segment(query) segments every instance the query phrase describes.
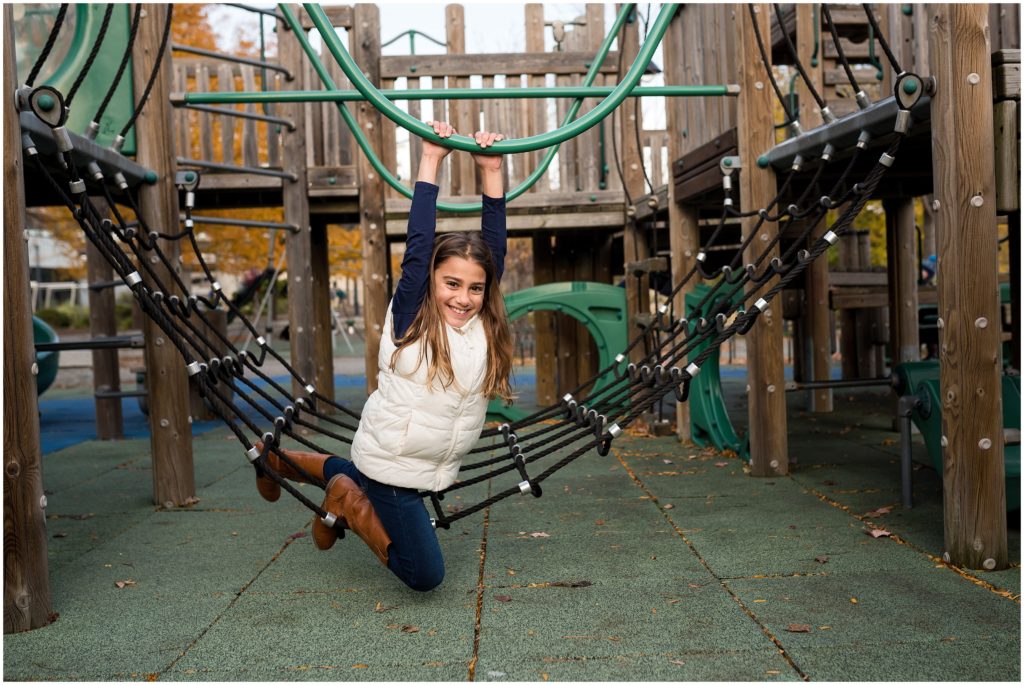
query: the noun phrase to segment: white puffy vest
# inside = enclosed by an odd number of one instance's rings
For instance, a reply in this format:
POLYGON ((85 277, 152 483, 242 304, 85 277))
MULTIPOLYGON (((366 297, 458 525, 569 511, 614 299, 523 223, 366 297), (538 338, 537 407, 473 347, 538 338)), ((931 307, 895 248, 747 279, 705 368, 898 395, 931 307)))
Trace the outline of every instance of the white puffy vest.
POLYGON ((391 359, 397 347, 393 340, 392 310, 389 304, 378 357, 378 387, 367 400, 351 449, 352 460, 361 473, 379 482, 396 486, 429 491, 442 491, 455 481, 464 455, 475 445, 482 430, 488 403, 482 391, 487 369, 487 342, 483 323, 476 315, 460 329, 445 324, 455 381, 445 389, 437 379, 429 389, 426 382, 429 354, 419 363, 420 341, 403 348, 392 372, 391 359))

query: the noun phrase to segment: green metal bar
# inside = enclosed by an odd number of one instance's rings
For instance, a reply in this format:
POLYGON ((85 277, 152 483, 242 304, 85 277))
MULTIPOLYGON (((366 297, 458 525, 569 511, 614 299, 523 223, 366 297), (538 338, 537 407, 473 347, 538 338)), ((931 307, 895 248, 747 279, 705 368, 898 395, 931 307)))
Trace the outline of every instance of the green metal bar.
MULTIPOLYGON (((614 110, 637 84, 642 76, 676 11, 677 4, 667 4, 662 7, 649 33, 647 41, 641 46, 636 59, 612 94, 579 119, 554 131, 525 138, 497 142, 488 148, 487 152, 493 154, 514 154, 542 149, 577 136, 595 125, 614 110)), ((312 3, 304 3, 305 8, 327 47, 356 89, 363 93, 376 108, 398 125, 423 138, 456 150, 479 153, 480 149, 473 138, 461 135, 442 139, 434 133, 432 128, 408 115, 386 99, 373 87, 345 49, 321 7, 312 3)), ((592 69, 604 60, 600 58, 595 60, 592 69)))
MULTIPOLYGON (((352 132, 357 143, 374 168, 386 182, 406 197, 411 198, 413 192, 398 181, 391 172, 378 160, 343 101, 336 103, 340 113, 352 132)), ((324 84, 330 90, 336 89, 336 85, 316 54, 290 9, 283 2, 279 6, 288 23, 324 84)), ((616 36, 625 22, 629 12, 630 5, 625 5, 617 17, 612 28, 599 48, 597 55, 584 79, 583 86, 591 86, 599 71, 599 67, 604 61, 616 36)), ((559 147, 560 143, 549 148, 540 166, 518 187, 507 194, 509 200, 514 199, 528 190, 546 171, 559 147)), ((474 213, 481 210, 481 202, 467 204, 439 202, 437 206, 440 210, 459 213, 474 213)), ((582 100, 576 100, 567 113, 563 123, 567 123, 573 119, 582 104, 582 100)), ((430 133, 433 139, 437 139, 431 128, 430 133)))
MULTIPOLYGON (((554 87, 473 89, 469 88, 427 89, 382 89, 378 92, 390 101, 418 100, 507 99, 579 98, 606 97, 614 92, 614 86, 560 86, 554 87)), ((230 92, 192 92, 172 94, 172 103, 176 105, 188 104, 294 103, 319 102, 354 102, 368 100, 363 94, 354 90, 339 91, 306 90, 300 91, 230 92)), ((636 86, 625 97, 693 97, 736 96, 739 92, 739 85, 677 85, 673 86, 636 86)))

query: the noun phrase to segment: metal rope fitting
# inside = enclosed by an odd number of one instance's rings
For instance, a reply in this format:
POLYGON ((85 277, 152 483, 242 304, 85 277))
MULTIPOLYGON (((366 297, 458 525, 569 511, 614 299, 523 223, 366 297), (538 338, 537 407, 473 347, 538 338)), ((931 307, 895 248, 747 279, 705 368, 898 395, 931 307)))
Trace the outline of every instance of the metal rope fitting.
POLYGON ((615 359, 615 363, 617 364, 621 364, 627 358, 621 353, 620 353, 616 355, 615 359))
POLYGON ((731 174, 725 174, 722 178, 723 187, 726 192, 731 191, 732 187, 732 183, 731 174))
POLYGON ((763 312, 767 309, 769 305, 767 301, 763 298, 758 298, 758 300, 754 303, 754 307, 763 312))
POLYGON ((128 184, 122 172, 118 171, 113 176, 114 182, 118 188, 123 191, 128 189, 128 184))
POLYGON ((91 178, 95 181, 100 182, 103 180, 104 176, 98 164, 94 161, 90 161, 86 167, 87 172, 91 178))
POLYGON ((115 138, 112 144, 112 149, 116 152, 120 152, 124 145, 126 141, 124 136, 119 135, 115 137, 115 138))
POLYGON ((699 372, 700 368, 696 363, 690 363, 685 369, 686 373, 692 378, 696 377, 699 372))
POLYGON ((860 149, 864 149, 871 140, 871 134, 867 130, 863 130, 859 135, 857 140, 856 147, 860 149))
POLYGON ((894 129, 897 133, 907 133, 910 127, 911 121, 911 113, 909 109, 900 109, 897 114, 895 122, 894 129))
POLYGON ((697 261, 702 263, 706 260, 706 256, 707 256, 705 252, 702 251, 697 253, 696 259, 697 261))
POLYGON ((835 153, 835 149, 832 143, 827 143, 822 152, 821 159, 824 161, 831 161, 832 157, 835 153))
POLYGON ((125 277, 126 284, 131 288, 133 288, 138 284, 142 283, 142 278, 138 271, 133 271, 125 277))
POLYGON ((200 364, 196 361, 189 363, 186 368, 189 376, 193 376, 197 374, 201 371, 200 364))
POLYGON ((100 129, 100 124, 95 121, 91 121, 87 128, 85 133, 85 137, 90 140, 95 140, 97 136, 100 129))
POLYGON ((830 245, 834 245, 838 241, 839 237, 834 231, 830 230, 823 235, 823 237, 830 245))
POLYGON ((855 96, 856 101, 860 109, 865 109, 871 104, 867 95, 863 90, 859 90, 855 96))
POLYGON ((255 446, 244 452, 249 462, 252 463, 256 461, 260 456, 260 452, 255 446))
POLYGON ((879 163, 886 167, 891 167, 895 160, 895 157, 891 156, 887 153, 882 153, 879 159, 879 163))
POLYGON ((190 190, 185 193, 185 207, 189 209, 194 208, 195 204, 195 193, 190 190))
POLYGON ((261 347, 265 348, 267 346, 267 342, 265 338, 262 336, 258 336, 256 340, 257 344, 261 347))
POLYGON ((804 163, 804 159, 802 155, 798 154, 794 158, 791 167, 792 171, 799 171, 804 163))
POLYGON ((38 151, 32 138, 27 132, 23 132, 22 137, 22 147, 25 154, 30 157, 37 155, 38 151))
POLYGON ((81 179, 77 179, 69 182, 69 189, 72 195, 78 195, 86 193, 86 186, 85 181, 81 179))
POLYGON ((803 133, 802 127, 799 121, 794 119, 789 125, 789 129, 791 137, 800 137, 803 133))
POLYGON ((333 528, 337 520, 337 518, 335 514, 328 512, 321 519, 321 521, 330 528, 333 528))
POLYGON ((74 147, 70 137, 70 134, 66 127, 62 126, 57 127, 52 129, 53 136, 58 152, 65 153, 72 151, 74 147))
POLYGON ((305 389, 310 396, 311 396, 315 393, 315 389, 313 385, 308 383, 305 387, 305 389))
POLYGON ((823 119, 826 124, 830 124, 834 123, 837 119, 828 106, 824 106, 826 107, 821 108, 821 114, 823 119))

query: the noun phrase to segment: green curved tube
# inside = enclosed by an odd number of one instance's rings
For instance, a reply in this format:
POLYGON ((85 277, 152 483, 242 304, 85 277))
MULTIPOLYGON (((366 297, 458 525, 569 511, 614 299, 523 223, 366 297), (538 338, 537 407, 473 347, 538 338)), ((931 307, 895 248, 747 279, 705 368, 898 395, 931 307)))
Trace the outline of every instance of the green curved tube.
MULTIPOLYGON (((360 147, 370 163, 386 182, 407 198, 412 198, 412 191, 401 183, 379 160, 363 136, 355 120, 342 102, 337 102, 339 111, 360 147)), ((279 7, 301 46, 326 87, 331 90, 336 90, 336 85, 320 61, 290 9, 283 2, 279 7)), ((597 55, 584 79, 584 86, 589 87, 593 82, 616 36, 629 15, 631 5, 626 5, 621 10, 608 34, 599 49, 597 55)), ((518 187, 507 194, 508 199, 512 200, 525 192, 545 173, 558 149, 559 143, 550 148, 540 166, 518 187)), ((437 209, 455 213, 473 213, 481 211, 481 203, 456 203, 438 202, 437 209)), ((577 99, 566 114, 563 125, 572 120, 582 104, 582 99, 577 99)), ((426 127, 432 139, 442 140, 435 135, 430 127, 426 127)), ((479 150, 473 141, 473 151, 479 150)))
MULTIPOLYGON (((488 148, 488 152, 495 154, 512 154, 542 149, 577 136, 595 125, 614 110, 627 96, 642 76, 676 11, 676 4, 666 4, 662 8, 635 60, 613 93, 581 118, 556 130, 529 137, 498 142, 488 148)), ((445 139, 438 138, 430 127, 407 114, 385 98, 369 82, 341 43, 322 8, 313 2, 303 4, 327 47, 353 85, 383 114, 400 126, 421 137, 453 149, 470 152, 481 152, 473 138, 459 134, 445 139)), ((595 59, 593 67, 599 64, 595 59)))

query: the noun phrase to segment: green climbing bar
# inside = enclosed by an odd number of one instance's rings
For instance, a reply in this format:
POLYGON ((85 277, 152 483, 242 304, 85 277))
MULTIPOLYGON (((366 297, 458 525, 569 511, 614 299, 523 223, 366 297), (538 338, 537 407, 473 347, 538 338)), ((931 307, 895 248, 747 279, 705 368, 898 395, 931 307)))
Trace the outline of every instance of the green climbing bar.
MULTIPOLYGON (((462 88, 409 90, 399 89, 381 89, 380 94, 389 101, 412 100, 514 99, 573 98, 606 97, 612 94, 615 88, 611 86, 565 86, 560 87, 526 88, 494 88, 482 89, 462 88)), ((171 100, 173 105, 192 104, 221 104, 335 102, 350 102, 363 101, 368 99, 357 90, 308 90, 300 91, 216 92, 172 93, 171 100)), ((691 97, 736 96, 739 92, 739 85, 678 85, 674 86, 636 86, 625 97, 691 97)))

